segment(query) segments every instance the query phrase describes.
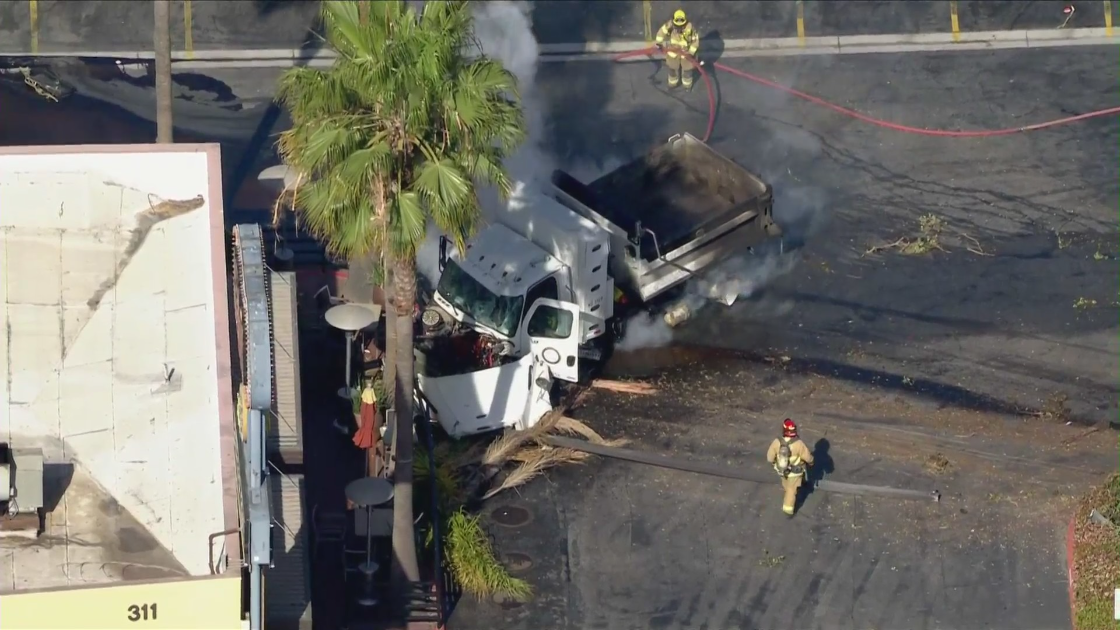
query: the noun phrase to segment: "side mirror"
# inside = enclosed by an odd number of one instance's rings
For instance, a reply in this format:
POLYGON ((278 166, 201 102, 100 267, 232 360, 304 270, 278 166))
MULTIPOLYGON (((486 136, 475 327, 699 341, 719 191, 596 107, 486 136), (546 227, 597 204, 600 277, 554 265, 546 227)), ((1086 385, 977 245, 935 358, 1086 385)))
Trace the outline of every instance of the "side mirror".
POLYGON ((448 258, 448 251, 449 239, 445 236, 440 235, 439 248, 438 267, 440 272, 442 272, 446 266, 448 258))

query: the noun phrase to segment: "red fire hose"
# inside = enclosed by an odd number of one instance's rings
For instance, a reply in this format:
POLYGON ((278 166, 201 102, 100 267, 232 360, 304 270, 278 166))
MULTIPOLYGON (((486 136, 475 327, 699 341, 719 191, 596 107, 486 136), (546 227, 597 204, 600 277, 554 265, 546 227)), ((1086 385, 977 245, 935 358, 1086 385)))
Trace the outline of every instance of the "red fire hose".
MULTIPOLYGON (((1120 107, 1113 107, 1068 117, 1020 127, 992 130, 940 130, 919 128, 890 122, 872 117, 827 101, 823 99, 750 73, 727 66, 718 62, 712 62, 710 67, 764 86, 779 90, 839 113, 879 127, 901 132, 921 135, 941 137, 993 137, 1043 129, 1094 118, 1120 114, 1120 107)), ((691 61, 700 73, 707 88, 709 107, 708 123, 703 139, 706 143, 712 134, 716 112, 716 99, 714 86, 705 65, 700 65, 696 59, 685 53, 680 53, 683 57, 691 61)), ((652 57, 662 53, 655 45, 647 48, 623 53, 614 57, 615 62, 642 56, 652 57)))

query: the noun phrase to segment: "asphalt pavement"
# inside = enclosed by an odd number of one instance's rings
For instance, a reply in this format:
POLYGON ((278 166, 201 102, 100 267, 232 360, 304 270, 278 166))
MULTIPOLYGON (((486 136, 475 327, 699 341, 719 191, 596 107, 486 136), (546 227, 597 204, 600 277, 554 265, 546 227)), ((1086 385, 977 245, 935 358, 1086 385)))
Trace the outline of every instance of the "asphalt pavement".
MULTIPOLYGON (((185 2, 172 2, 172 42, 176 50, 261 49, 291 49, 316 45, 317 3, 274 0, 231 2, 216 0, 192 0, 188 21, 185 2)), ((153 17, 151 5, 127 0, 101 0, 84 2, 38 2, 38 50, 48 52, 150 50, 153 17)), ((834 35, 948 33, 953 28, 949 1, 807 0, 801 5, 805 35, 834 35)), ((536 38, 546 44, 595 42, 640 41, 647 35, 643 1, 545 0, 524 3, 532 16, 536 38)), ((797 37, 797 2, 793 0, 745 1, 726 0, 650 1, 651 29, 668 20, 676 8, 684 8, 710 45, 718 45, 721 40, 766 37, 797 37)), ((1105 3, 1092 0, 1069 2, 1058 0, 964 0, 957 2, 959 30, 974 31, 1059 28, 1066 20, 1065 7, 1076 8, 1064 28, 1105 27, 1105 3)), ((31 51, 31 3, 14 0, 0 3, 0 53, 31 51)), ((1120 3, 1111 3, 1114 22, 1120 21, 1120 3)))
MULTIPOLYGON (((1119 128, 1115 116, 1047 130, 996 138, 935 138, 881 128, 718 72, 718 117, 711 145, 765 178, 775 187, 775 215, 800 251, 802 263, 757 294, 728 309, 712 305, 678 335, 679 341, 755 351, 772 351, 819 361, 824 372, 853 380, 917 383, 918 390, 945 403, 991 408, 1037 408, 1053 394, 1067 394, 1078 417, 1092 422, 1116 417, 1117 285, 1115 145, 1119 128), (908 257, 891 250, 866 256, 868 248, 918 236, 921 216, 934 215, 944 223, 943 251, 908 257)), ((1027 125, 1117 105, 1113 83, 1119 63, 1112 48, 1072 47, 1057 51, 1011 51, 723 60, 728 64, 882 119, 927 129, 994 129, 1027 125)), ((702 136, 709 106, 702 86, 689 93, 667 92, 658 64, 579 63, 543 65, 537 76, 551 114, 546 144, 560 163, 601 170, 633 157, 662 138, 685 130, 702 136)), ((738 271, 748 279, 766 274, 767 263, 755 257, 738 271)))
POLYGON ((448 627, 458 630, 553 628, 559 630, 642 630, 819 629, 823 630, 1012 628, 1042 630, 1069 627, 1063 502, 1080 492, 1088 480, 1114 466, 1113 440, 1102 434, 1082 451, 1051 446, 1080 432, 1051 423, 1030 439, 984 437, 1002 421, 964 415, 965 427, 931 409, 929 426, 944 422, 980 433, 966 440, 943 434, 947 427, 927 426, 928 433, 875 416, 880 408, 905 408, 887 395, 852 397, 852 390, 830 391, 818 379, 695 356, 651 380, 659 392, 649 397, 595 392, 575 414, 606 436, 627 436, 634 448, 737 469, 765 477, 764 452, 787 413, 800 421, 804 440, 814 452, 816 474, 855 483, 942 492, 941 503, 811 492, 792 520, 781 513, 781 484, 736 482, 604 459, 549 472, 548 478, 496 496, 482 510, 497 550, 535 589, 534 599, 521 605, 461 600, 448 627), (858 408, 861 422, 831 421, 817 411, 858 408), (507 515, 526 512, 528 521, 510 528, 507 515))
MULTIPOLYGON (((724 74, 717 74, 718 116, 712 146, 769 180, 776 192, 776 214, 802 259, 790 272, 725 311, 712 306, 681 332, 684 342, 790 357, 832 379, 896 391, 938 409, 1037 410, 1053 394, 1067 394, 1077 421, 1107 420, 1116 416, 1117 284, 1115 147, 1120 130, 1114 117, 1021 135, 970 139, 935 138, 883 129, 724 74), (866 253, 867 248, 915 235, 923 215, 937 215, 946 225, 942 250, 923 256, 866 253)), ((797 627, 1050 628, 1065 625, 1064 571, 1057 532, 1041 526, 1032 545, 992 554, 989 542, 950 539, 920 508, 828 500, 833 516, 783 522, 776 511, 777 489, 683 484, 678 480, 606 464, 564 471, 524 492, 537 521, 499 544, 549 547, 558 553, 534 552, 542 596, 536 605, 502 611, 504 627, 611 628, 786 627, 792 614, 797 627), (893 548, 864 524, 889 518, 900 528, 893 548), (772 549, 761 532, 788 532, 772 549)), ((1070 47, 1061 49, 722 60, 729 64, 880 118, 921 128, 972 129, 1015 127, 1116 105, 1115 82, 1119 63, 1113 47, 1070 47)), ((545 64, 537 72, 538 100, 547 111, 541 146, 552 161, 586 177, 634 157, 674 133, 704 131, 708 103, 700 83, 693 93, 668 92, 658 63, 580 62, 545 64)), ((0 138, 11 143, 134 141, 151 133, 148 124, 119 109, 85 101, 52 105, 5 87, 0 97, 20 106, 19 124, 0 122, 0 138)), ((720 431, 711 423, 698 422, 690 440, 715 439, 722 449, 691 447, 701 457, 749 455, 751 430, 720 431)), ((217 70, 207 74, 239 95, 266 91, 277 71, 217 70)), ((886 482, 919 470, 873 465, 876 456, 846 454, 845 471, 866 470, 864 482, 886 482)), ((665 431, 651 444, 683 449, 680 432, 665 431)), ((675 412, 703 420, 719 414, 679 408, 675 412)), ((244 140, 226 140, 228 152, 245 151, 244 140)))

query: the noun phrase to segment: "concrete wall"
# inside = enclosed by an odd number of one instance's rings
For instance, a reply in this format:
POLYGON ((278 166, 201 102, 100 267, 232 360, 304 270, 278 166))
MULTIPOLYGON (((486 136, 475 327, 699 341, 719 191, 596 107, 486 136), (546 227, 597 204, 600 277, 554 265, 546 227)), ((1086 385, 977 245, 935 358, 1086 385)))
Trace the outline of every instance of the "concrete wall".
POLYGON ((0 227, 2 239, 0 334, 0 438, 19 446, 21 440, 52 444, 47 460, 71 460, 84 469, 165 546, 191 574, 207 573, 207 535, 228 528, 223 513, 223 480, 220 429, 220 373, 215 338, 229 333, 218 328, 212 273, 210 203, 211 180, 221 174, 209 171, 207 152, 0 154, 0 227), (162 200, 186 200, 202 195, 192 211, 179 207, 163 220, 144 218, 162 200), (154 222, 143 241, 133 238, 143 221, 154 222))

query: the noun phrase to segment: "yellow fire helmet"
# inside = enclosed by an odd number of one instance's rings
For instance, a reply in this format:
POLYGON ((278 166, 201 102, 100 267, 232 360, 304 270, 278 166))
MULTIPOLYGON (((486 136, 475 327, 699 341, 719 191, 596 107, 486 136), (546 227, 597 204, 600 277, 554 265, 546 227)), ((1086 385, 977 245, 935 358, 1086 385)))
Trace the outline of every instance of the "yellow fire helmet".
POLYGON ((677 26, 683 26, 687 24, 687 19, 686 15, 684 11, 680 9, 675 11, 673 18, 673 24, 677 26))

